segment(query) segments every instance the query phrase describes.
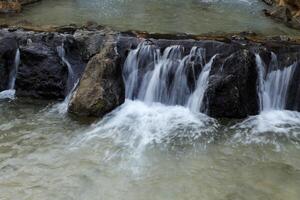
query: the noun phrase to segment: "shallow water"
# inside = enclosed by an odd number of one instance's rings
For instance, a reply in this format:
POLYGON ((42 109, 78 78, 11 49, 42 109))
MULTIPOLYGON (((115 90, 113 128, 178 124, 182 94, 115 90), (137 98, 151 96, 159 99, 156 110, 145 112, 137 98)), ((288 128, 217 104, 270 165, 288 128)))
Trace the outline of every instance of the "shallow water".
POLYGON ((18 99, 14 101, 0 103, 0 199, 88 199, 133 199, 162 199, 204 199, 211 200, 240 199, 251 200, 266 199, 279 200, 283 199, 298 200, 300 195, 299 187, 300 181, 300 114, 296 112, 284 111, 274 111, 264 112, 260 115, 251 117, 243 121, 221 121, 210 118, 203 114, 194 114, 184 107, 176 106, 167 106, 157 103, 147 105, 143 102, 127 100, 124 104, 100 121, 96 122, 92 125, 74 120, 56 110, 57 106, 46 102, 34 102, 18 99))
POLYGON ((296 35, 300 32, 287 28, 283 25, 265 17, 262 10, 266 6, 259 0, 49 0, 26 6, 20 15, 4 16, 0 15, 0 23, 13 23, 26 20, 38 25, 63 25, 72 23, 81 24, 87 21, 94 21, 100 24, 112 26, 122 30, 130 30, 130 29, 161 33, 178 32, 197 34, 213 32, 230 32, 253 31, 268 35, 276 35, 281 34, 296 35))

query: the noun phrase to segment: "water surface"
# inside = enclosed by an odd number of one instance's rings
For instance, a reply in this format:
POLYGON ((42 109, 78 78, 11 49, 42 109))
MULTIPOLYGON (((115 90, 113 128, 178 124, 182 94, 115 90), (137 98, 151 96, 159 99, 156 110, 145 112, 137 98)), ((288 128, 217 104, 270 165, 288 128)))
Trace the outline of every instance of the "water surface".
POLYGON ((92 126, 74 120, 56 111, 56 107, 46 102, 36 102, 15 100, 11 102, 0 102, 0 199, 88 199, 113 199, 159 199, 163 200, 202 199, 212 200, 219 199, 242 199, 249 200, 266 199, 279 200, 283 199, 298 200, 300 195, 299 189, 300 179, 300 116, 298 112, 282 111, 276 111, 264 112, 260 115, 251 117, 244 121, 220 121, 210 118, 203 114, 193 114, 186 108, 178 106, 167 106, 157 103, 150 105, 137 101, 127 100, 124 104, 102 120, 95 122, 92 126))
POLYGON ((27 6, 20 15, 8 16, 0 16, 0 23, 13 23, 23 21, 28 21, 38 25, 63 25, 72 23, 81 24, 87 21, 94 21, 100 24, 112 26, 121 30, 127 30, 132 29, 153 32, 169 33, 178 32, 197 34, 215 32, 230 32, 253 31, 268 35, 276 35, 280 34, 297 35, 298 31, 287 28, 283 25, 265 17, 262 10, 266 6, 259 0, 48 0, 27 6))

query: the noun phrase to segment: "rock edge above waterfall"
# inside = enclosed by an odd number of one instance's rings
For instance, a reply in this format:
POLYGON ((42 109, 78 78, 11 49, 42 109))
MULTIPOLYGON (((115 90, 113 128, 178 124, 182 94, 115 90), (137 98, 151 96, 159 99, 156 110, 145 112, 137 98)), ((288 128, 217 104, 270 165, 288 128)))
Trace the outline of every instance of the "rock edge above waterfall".
MULTIPOLYGON (((27 96, 35 98, 54 99, 62 99, 67 95, 66 84, 68 77, 68 69, 57 53, 57 47, 63 44, 66 52, 66 58, 73 68, 77 77, 81 77, 80 81, 71 98, 69 112, 82 116, 103 116, 124 102, 125 98, 125 90, 122 78, 122 67, 130 50, 134 49, 141 41, 148 40, 155 44, 162 51, 172 45, 182 45, 185 50, 184 55, 195 45, 206 49, 206 61, 216 54, 220 54, 213 64, 209 77, 209 83, 203 99, 201 110, 214 117, 243 118, 249 115, 256 115, 259 111, 259 107, 257 91, 257 71, 254 58, 254 53, 259 53, 267 66, 270 61, 271 52, 277 53, 280 67, 288 66, 300 58, 300 39, 296 37, 292 38, 282 37, 265 37, 251 33, 247 33, 207 36, 209 35, 165 34, 159 34, 134 31, 122 32, 115 31, 109 28, 92 24, 92 25, 80 28, 72 25, 60 27, 49 27, 45 29, 28 27, 18 28, 9 27, 0 29, 0 38, 1 42, 0 49, 0 89, 4 90, 7 83, 7 79, 16 49, 20 48, 21 58, 19 70, 17 74, 16 86, 17 96, 27 96), (223 71, 220 71, 221 65, 223 71)), ((289 95, 294 101, 287 101, 295 104, 299 88, 299 80, 295 76, 289 95)), ((295 108, 295 105, 288 105, 287 108, 295 108)))

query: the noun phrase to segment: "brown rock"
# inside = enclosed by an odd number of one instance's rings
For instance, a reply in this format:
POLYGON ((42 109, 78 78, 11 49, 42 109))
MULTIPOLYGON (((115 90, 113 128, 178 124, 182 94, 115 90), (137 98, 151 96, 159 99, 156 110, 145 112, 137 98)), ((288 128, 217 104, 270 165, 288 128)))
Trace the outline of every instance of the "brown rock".
POLYGON ((20 0, 1 0, 0 3, 0 12, 6 13, 9 12, 20 12, 21 10, 21 5, 19 1, 20 0))
POLYGON ((69 108, 69 112, 77 115, 84 116, 103 116, 109 112, 114 109, 119 105, 124 102, 124 88, 119 63, 119 57, 115 50, 115 44, 113 43, 107 42, 104 46, 100 53, 94 56, 89 62, 86 68, 78 87, 75 92, 71 100, 69 108))
POLYGON ((266 4, 274 6, 270 9, 264 10, 265 14, 270 17, 276 20, 277 21, 285 23, 288 26, 292 28, 299 29, 300 29, 300 0, 263 0, 266 4))
POLYGON ((24 5, 37 2, 41 0, 0 0, 0 13, 17 12, 15 13, 21 12, 22 6, 23 5, 24 5))

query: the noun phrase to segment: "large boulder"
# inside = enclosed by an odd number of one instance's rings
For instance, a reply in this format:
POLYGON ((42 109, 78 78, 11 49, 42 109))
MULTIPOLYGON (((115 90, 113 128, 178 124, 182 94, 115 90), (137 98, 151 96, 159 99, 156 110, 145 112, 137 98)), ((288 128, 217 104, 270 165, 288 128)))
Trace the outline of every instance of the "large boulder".
POLYGON ((79 83, 78 87, 75 91, 70 103, 69 112, 82 116, 103 116, 109 112, 114 109, 119 105, 124 102, 124 87, 122 78, 121 73, 121 67, 119 63, 120 58, 116 51, 116 44, 113 42, 107 42, 102 49, 100 53, 91 58, 79 83))
POLYGON ((28 96, 38 98, 44 98, 55 99, 64 98, 65 94, 68 71, 61 62, 61 61, 55 50, 56 49, 52 49, 41 43, 31 43, 27 45, 20 47, 21 60, 16 81, 16 85, 17 95, 22 96, 28 96))
POLYGON ((257 73, 255 59, 254 55, 247 50, 240 50, 227 57, 221 56, 217 56, 213 62, 209 80, 209 84, 204 97, 203 107, 201 109, 209 115, 213 117, 240 118, 244 118, 250 115, 258 114, 259 111, 257 89, 257 73))
POLYGON ((73 71, 72 78, 72 84, 80 77, 86 64, 81 59, 79 48, 72 35, 53 33, 38 33, 18 31, 13 33, 19 42, 21 59, 16 81, 16 90, 18 96, 25 96, 48 99, 62 99, 67 95, 70 90, 69 86, 68 79, 69 75, 68 65, 70 65, 73 71), (64 59, 62 59, 62 55, 60 55, 59 48, 64 50, 64 59))

